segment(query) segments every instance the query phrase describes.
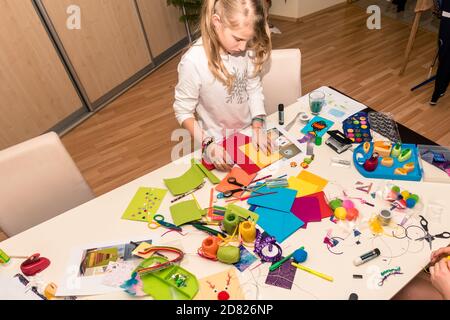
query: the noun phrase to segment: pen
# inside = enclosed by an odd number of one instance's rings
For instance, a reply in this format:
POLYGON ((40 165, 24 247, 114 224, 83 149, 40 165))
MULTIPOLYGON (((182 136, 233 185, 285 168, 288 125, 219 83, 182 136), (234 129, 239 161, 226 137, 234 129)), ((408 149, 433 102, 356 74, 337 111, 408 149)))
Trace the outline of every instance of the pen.
POLYGON ((297 268, 310 273, 321 278, 331 282, 333 282, 333 278, 332 277, 321 273, 304 266, 293 262, 290 264, 294 266, 297 268))

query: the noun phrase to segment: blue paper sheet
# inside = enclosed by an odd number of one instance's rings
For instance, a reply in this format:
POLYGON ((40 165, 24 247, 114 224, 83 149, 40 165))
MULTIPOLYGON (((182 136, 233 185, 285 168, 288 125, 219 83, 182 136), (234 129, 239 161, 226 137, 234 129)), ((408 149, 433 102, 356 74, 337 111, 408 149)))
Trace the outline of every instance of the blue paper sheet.
MULTIPOLYGON (((248 204, 254 206, 262 207, 286 212, 290 212, 292 206, 295 200, 297 194, 296 190, 285 188, 269 188, 265 186, 257 190, 257 192, 262 193, 266 193, 277 192, 273 194, 251 198, 248 200, 248 204)), ((256 196, 256 193, 252 193, 252 196, 256 196)))
POLYGON ((304 222, 298 218, 291 212, 285 212, 259 207, 255 210, 259 215, 258 225, 262 227, 265 231, 276 239, 280 243, 282 242, 304 225, 304 222))
POLYGON ((318 137, 322 137, 334 124, 334 122, 324 118, 317 116, 316 116, 303 128, 301 132, 304 134, 307 134, 314 131, 314 135, 318 137))

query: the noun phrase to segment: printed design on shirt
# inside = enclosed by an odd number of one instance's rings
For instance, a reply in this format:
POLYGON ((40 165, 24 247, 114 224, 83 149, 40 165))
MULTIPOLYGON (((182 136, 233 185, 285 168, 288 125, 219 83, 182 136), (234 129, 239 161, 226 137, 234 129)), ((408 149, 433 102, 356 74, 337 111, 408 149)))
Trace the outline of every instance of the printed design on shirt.
POLYGON ((233 71, 235 78, 232 89, 230 91, 226 99, 226 103, 230 104, 233 103, 241 104, 247 102, 249 98, 247 91, 248 75, 247 70, 240 72, 234 66, 233 71))

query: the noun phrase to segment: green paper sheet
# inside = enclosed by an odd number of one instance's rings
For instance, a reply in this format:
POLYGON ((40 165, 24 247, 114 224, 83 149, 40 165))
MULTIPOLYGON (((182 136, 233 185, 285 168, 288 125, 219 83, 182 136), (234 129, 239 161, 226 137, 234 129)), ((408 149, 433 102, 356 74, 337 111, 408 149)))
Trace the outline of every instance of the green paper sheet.
POLYGON ((172 215, 173 222, 176 226, 180 226, 187 223, 194 221, 200 220, 205 211, 199 207, 197 201, 193 200, 181 202, 170 207, 171 217, 172 215))
POLYGON ((194 159, 192 159, 192 163, 198 166, 198 167, 209 180, 211 183, 215 185, 220 183, 222 181, 210 171, 200 162, 194 159))
POLYGON ((234 204, 229 204, 227 207, 227 212, 228 210, 234 213, 246 221, 249 216, 254 222, 257 222, 259 218, 259 215, 251 211, 241 207, 234 204))
POLYGON ((190 169, 181 176, 177 178, 168 179, 164 179, 164 183, 171 193, 175 196, 181 195, 195 189, 203 183, 205 177, 203 172, 196 165, 192 165, 190 169))
POLYGON ((122 216, 122 219, 135 221, 148 222, 157 212, 167 192, 167 189, 163 189, 144 187, 140 187, 133 198, 130 203, 128 207, 122 216))

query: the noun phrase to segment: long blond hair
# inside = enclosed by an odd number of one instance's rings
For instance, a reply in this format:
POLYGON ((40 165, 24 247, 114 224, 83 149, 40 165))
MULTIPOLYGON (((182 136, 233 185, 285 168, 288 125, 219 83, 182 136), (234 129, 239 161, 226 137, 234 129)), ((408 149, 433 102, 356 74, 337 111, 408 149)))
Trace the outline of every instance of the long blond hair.
POLYGON ((210 70, 214 76, 231 90, 234 82, 234 76, 229 73, 222 60, 220 51, 221 47, 219 40, 212 23, 212 16, 217 13, 226 25, 232 27, 238 27, 238 22, 235 18, 239 12, 245 17, 249 17, 253 16, 254 34, 253 40, 249 41, 247 49, 253 51, 252 59, 255 67, 253 76, 258 75, 262 70, 264 64, 270 57, 272 46, 269 27, 267 20, 268 15, 267 11, 266 0, 204 0, 202 10, 200 26, 204 47, 208 61, 208 65, 210 70))

